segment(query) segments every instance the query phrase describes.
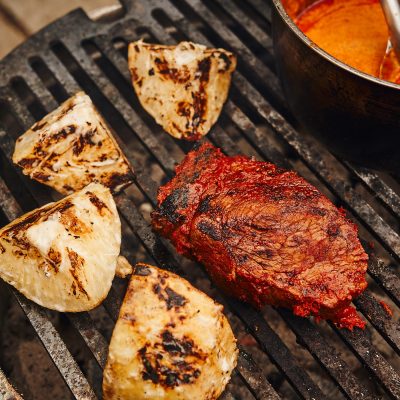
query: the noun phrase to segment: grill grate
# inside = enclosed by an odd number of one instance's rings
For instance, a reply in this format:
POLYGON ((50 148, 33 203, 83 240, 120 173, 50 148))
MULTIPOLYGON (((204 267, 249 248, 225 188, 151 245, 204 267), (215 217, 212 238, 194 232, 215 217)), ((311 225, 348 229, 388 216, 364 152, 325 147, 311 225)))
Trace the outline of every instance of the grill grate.
MULTIPOLYGON (((0 63, 0 149, 1 155, 0 202, 4 221, 11 221, 23 212, 58 198, 57 194, 25 177, 11 165, 11 157, 17 136, 71 95, 82 89, 87 92, 116 133, 116 138, 134 167, 137 177, 134 185, 116 198, 124 229, 134 235, 155 263, 183 275, 196 285, 199 277, 192 274, 193 266, 177 255, 151 231, 145 204, 154 205, 158 185, 173 174, 174 166, 190 148, 191 144, 176 141, 163 132, 141 108, 131 86, 125 55, 127 42, 142 37, 149 41, 171 44, 187 39, 211 46, 222 46, 236 53, 240 59, 234 76, 230 97, 218 122, 206 139, 220 147, 228 154, 246 153, 297 170, 339 205, 346 207, 359 225, 364 247, 377 253, 383 262, 372 254, 369 266, 370 288, 354 302, 369 322, 367 330, 344 331, 327 324, 316 325, 285 310, 278 310, 274 321, 234 300, 217 295, 230 312, 241 320, 240 329, 249 331, 277 368, 276 374, 293 388, 291 397, 309 399, 321 399, 331 396, 310 370, 305 370, 297 351, 304 348, 346 399, 400 398, 400 379, 397 373, 400 338, 397 308, 393 319, 389 319, 376 297, 384 293, 388 300, 400 307, 400 289, 397 263, 400 259, 399 223, 400 215, 399 183, 395 178, 356 167, 337 159, 307 136, 292 128, 293 120, 286 107, 274 69, 270 33, 270 3, 265 0, 164 0, 132 1, 124 0, 125 15, 114 22, 93 22, 80 10, 72 12, 35 35, 0 63), (354 373, 351 368, 357 358, 365 368, 363 373, 354 373), (281 335, 282 328, 293 332, 298 344, 281 335), (374 337, 383 337, 377 347, 374 337), (387 362, 386 355, 395 354, 387 362), (369 248, 371 240, 376 248, 369 248)), ((46 312, 11 289, 73 395, 76 399, 94 399, 100 397, 98 383, 81 369, 46 312)), ((272 374, 266 379, 262 362, 255 362, 249 353, 242 349, 236 373, 255 399, 276 399, 286 394, 272 374)), ((82 337, 98 366, 98 376, 105 365, 108 342, 88 313, 67 314, 68 319, 82 337)), ((117 318, 121 297, 115 287, 102 305, 113 321, 117 318)), ((0 397, 15 396, 0 369, 0 397)), ((122 251, 131 261, 137 258, 127 240, 122 251)), ((238 398, 230 384, 224 399, 238 398)), ((204 278, 202 270, 197 268, 198 273, 204 278)))

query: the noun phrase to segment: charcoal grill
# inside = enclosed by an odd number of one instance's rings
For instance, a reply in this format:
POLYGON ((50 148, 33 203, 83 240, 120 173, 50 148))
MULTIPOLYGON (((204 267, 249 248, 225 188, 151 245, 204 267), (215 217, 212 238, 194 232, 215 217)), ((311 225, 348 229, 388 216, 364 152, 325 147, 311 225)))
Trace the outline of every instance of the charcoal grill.
MULTIPOLYGON (((123 252, 133 263, 136 259, 134 242, 145 249, 149 261, 184 275, 196 285, 206 279, 203 270, 178 256, 169 245, 152 233, 149 221, 149 209, 154 205, 158 186, 172 176, 174 167, 192 147, 191 143, 176 141, 161 130, 141 108, 131 86, 126 60, 127 42, 141 38, 151 42, 173 44, 182 40, 190 40, 214 47, 225 47, 238 55, 238 69, 235 73, 229 99, 218 122, 206 138, 229 155, 243 153, 297 170, 337 204, 346 208, 350 216, 359 226, 364 246, 370 253, 368 276, 370 288, 354 302, 368 322, 366 330, 338 330, 332 324, 299 318, 288 311, 269 307, 260 312, 211 290, 224 304, 236 330, 250 333, 259 345, 251 347, 243 343, 237 369, 224 395, 225 399, 253 398, 260 399, 296 398, 311 399, 339 398, 358 399, 400 398, 399 356, 400 352, 400 328, 397 309, 400 305, 400 280, 398 274, 400 255, 400 186, 398 178, 358 167, 336 158, 312 138, 294 128, 295 121, 288 111, 276 76, 270 33, 270 2, 266 0, 123 0, 121 12, 95 22, 79 9, 56 21, 32 37, 0 62, 0 150, 1 154, 0 189, 1 220, 3 225, 29 210, 58 198, 54 192, 25 177, 12 165, 11 158, 16 137, 75 92, 82 89, 90 96, 116 133, 116 137, 136 172, 136 183, 116 197, 125 233, 123 252), (390 304, 395 313, 391 319, 380 303, 381 299, 390 304), (266 364, 275 366, 272 373, 265 373, 266 364), (305 366, 304 358, 313 361, 305 366)), ((97 368, 92 374, 79 365, 48 312, 31 302, 9 287, 12 301, 18 302, 65 382, 65 398, 88 399, 100 398, 101 369, 105 366, 108 342, 90 313, 68 314, 65 319, 79 334, 97 368)), ((121 295, 115 285, 102 307, 115 322, 121 301, 121 295)), ((0 399, 20 398, 4 371, 0 369, 0 399)))

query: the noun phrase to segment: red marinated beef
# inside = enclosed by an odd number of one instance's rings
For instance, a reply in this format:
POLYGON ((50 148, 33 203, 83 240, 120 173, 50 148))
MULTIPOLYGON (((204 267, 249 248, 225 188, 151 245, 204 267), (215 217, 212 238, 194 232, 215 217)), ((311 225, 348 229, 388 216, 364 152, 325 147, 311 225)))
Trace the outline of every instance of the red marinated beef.
POLYGON ((203 144, 200 148, 189 153, 176 170, 176 176, 158 191, 158 207, 151 216, 154 230, 172 241, 179 252, 202 263, 217 286, 229 295, 249 303, 258 308, 266 304, 291 308, 296 315, 309 316, 332 320, 340 327, 364 327, 365 323, 350 305, 351 300, 364 291, 367 285, 365 278, 368 258, 357 237, 357 227, 346 218, 343 211, 335 207, 328 198, 294 172, 281 169, 270 163, 257 161, 243 156, 227 157, 210 144, 203 144))

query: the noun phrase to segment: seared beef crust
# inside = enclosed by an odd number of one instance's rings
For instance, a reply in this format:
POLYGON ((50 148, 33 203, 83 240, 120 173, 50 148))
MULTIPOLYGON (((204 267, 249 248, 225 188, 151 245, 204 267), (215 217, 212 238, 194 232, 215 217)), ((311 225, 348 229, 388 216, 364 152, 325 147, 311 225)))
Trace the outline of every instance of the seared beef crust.
POLYGON ((152 217, 154 230, 171 240, 179 252, 202 263, 215 283, 228 294, 259 308, 265 304, 291 308, 295 314, 333 320, 341 328, 366 325, 349 305, 353 298, 365 290, 367 283, 365 279, 368 258, 357 237, 357 227, 319 191, 294 172, 281 169, 272 164, 253 160, 243 156, 227 157, 218 149, 209 144, 204 144, 198 150, 190 152, 176 170, 176 176, 159 191, 158 206, 152 217))

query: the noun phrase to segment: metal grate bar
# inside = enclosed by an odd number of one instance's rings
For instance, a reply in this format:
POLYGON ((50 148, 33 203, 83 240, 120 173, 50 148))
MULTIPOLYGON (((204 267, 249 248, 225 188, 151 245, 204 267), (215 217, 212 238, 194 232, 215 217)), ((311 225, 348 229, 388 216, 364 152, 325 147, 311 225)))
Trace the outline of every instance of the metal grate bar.
POLYGON ((315 399, 324 398, 324 395, 303 369, 298 366, 290 351, 275 332, 270 327, 266 321, 253 309, 233 299, 229 301, 232 308, 237 315, 246 325, 263 350, 266 352, 292 385, 298 394, 305 399, 315 399))
POLYGON ((220 397, 220 400, 235 400, 235 399, 232 394, 228 392, 224 392, 220 397))
POLYGON ((264 17, 266 21, 271 22, 271 8, 270 10, 271 4, 271 0, 244 0, 244 1, 252 6, 258 13, 264 17))
POLYGON ((352 332, 344 329, 340 330, 333 326, 338 334, 366 367, 379 381, 379 382, 393 399, 400 399, 400 377, 394 369, 376 349, 371 342, 367 332, 357 329, 352 332))
POLYGON ((108 352, 108 344, 106 340, 102 334, 95 328, 93 321, 88 313, 81 312, 80 314, 74 313, 69 313, 67 314, 72 323, 81 335, 90 350, 101 368, 103 369, 106 363, 108 352))
POLYGON ((90 385, 86 379, 69 351, 54 327, 47 317, 44 310, 32 302, 28 300, 22 295, 14 289, 11 289, 17 300, 39 337, 70 390, 77 399, 83 399, 88 400, 97 398, 90 385))
POLYGON ((0 399, 3 400, 22 400, 22 398, 8 381, 4 373, 0 367, 0 399))
POLYGON ((271 33, 271 25, 269 21, 270 17, 269 18, 270 12, 270 7, 266 7, 266 5, 261 2, 257 0, 232 0, 239 7, 255 21, 260 27, 270 35, 271 33), (261 7, 261 11, 257 10, 259 5, 261 7))
POLYGON ((255 20, 247 16, 233 1, 225 2, 215 2, 208 0, 202 0, 206 7, 212 12, 213 7, 217 7, 216 12, 217 14, 224 13, 227 20, 227 25, 232 33, 236 34, 241 39, 242 43, 246 43, 246 47, 251 48, 254 55, 262 62, 273 71, 275 70, 275 62, 273 58, 273 50, 272 39, 265 30, 260 28, 255 21, 255 20))
POLYGON ((351 169, 378 198, 398 217, 400 218, 400 196, 391 188, 375 173, 366 169, 362 168, 354 168, 350 166, 351 169))
POLYGON ((255 398, 262 400, 278 400, 280 397, 269 383, 265 378, 262 372, 255 363, 251 356, 247 353, 240 349, 240 353, 241 355, 238 360, 237 370, 240 376, 245 384, 252 393, 255 398))
MULTIPOLYGON (((395 268, 385 264, 383 261, 376 258, 375 255, 367 251, 369 256, 368 269, 368 273, 373 277, 396 304, 400 308, 400 279, 395 272, 395 268)), ((366 244, 362 242, 364 248, 368 248, 366 244)))
POLYGON ((272 50, 272 41, 270 36, 262 29, 258 26, 254 20, 246 15, 239 7, 235 2, 229 1, 224 1, 219 3, 220 6, 227 11, 227 12, 235 22, 239 25, 243 25, 243 28, 246 29, 249 34, 263 46, 267 48, 272 50))
MULTIPOLYGON (((4 89, 2 92, 3 96, 7 98, 13 105, 12 107, 15 112, 15 115, 18 115, 18 119, 23 126, 31 127, 36 121, 35 120, 30 113, 29 113, 25 111, 25 107, 19 99, 16 94, 15 91, 9 90, 4 89)), ((22 80, 22 78, 18 79, 22 80)))
POLYGON ((106 310, 113 321, 116 322, 118 318, 119 314, 119 311, 122 303, 122 299, 118 296, 115 290, 111 287, 110 291, 107 297, 103 302, 102 304, 106 310))
POLYGON ((63 93, 56 99, 59 104, 68 98, 82 89, 70 75, 68 71, 64 65, 56 55, 49 49, 42 55, 41 59, 45 64, 52 75, 55 81, 55 85, 61 90, 63 89, 63 93))
POLYGON ((343 359, 338 355, 336 351, 329 343, 316 327, 307 319, 295 316, 292 312, 282 309, 277 310, 289 326, 296 335, 297 341, 303 345, 329 374, 340 388, 347 398, 357 400, 361 398, 373 400, 375 398, 355 377, 350 371, 349 367, 343 359))
POLYGON ((396 353, 400 355, 400 324, 398 321, 394 321, 390 315, 385 311, 383 307, 370 292, 370 290, 365 290, 358 298, 354 300, 354 303, 361 312, 365 315, 368 320, 380 333, 384 338, 396 352, 396 353))
MULTIPOLYGON (((12 196, 8 188, 4 182, 2 178, 0 178, 0 205, 1 209, 5 215, 9 220, 14 219, 13 216, 17 216, 21 215, 21 210, 19 206, 12 196)), ((0 137, 6 133, 0 129, 0 137)))
POLYGON ((57 104, 54 99, 52 94, 44 87, 42 82, 38 78, 30 63, 29 64, 26 60, 23 64, 26 70, 26 72, 23 79, 26 83, 27 87, 30 89, 32 97, 40 97, 40 101, 43 106, 48 109, 52 110, 56 108, 57 104))

